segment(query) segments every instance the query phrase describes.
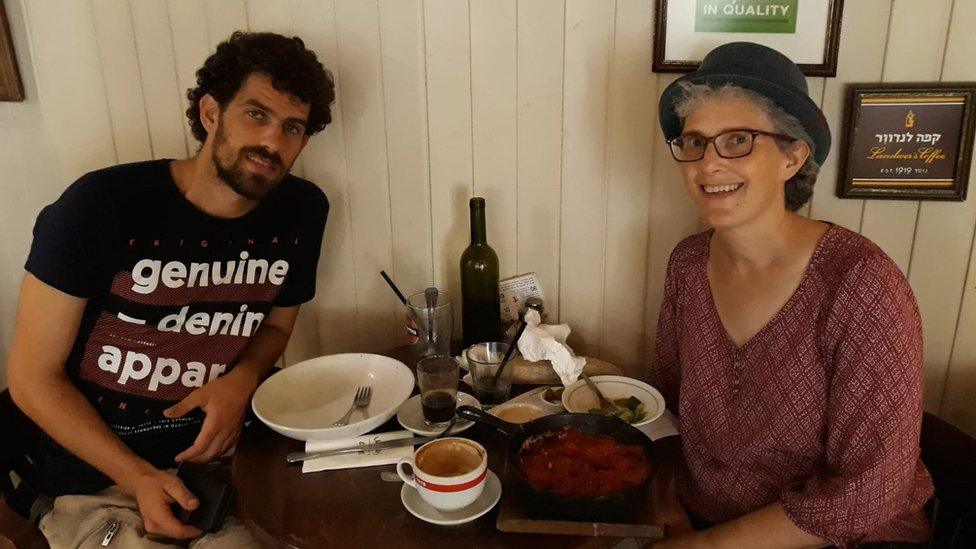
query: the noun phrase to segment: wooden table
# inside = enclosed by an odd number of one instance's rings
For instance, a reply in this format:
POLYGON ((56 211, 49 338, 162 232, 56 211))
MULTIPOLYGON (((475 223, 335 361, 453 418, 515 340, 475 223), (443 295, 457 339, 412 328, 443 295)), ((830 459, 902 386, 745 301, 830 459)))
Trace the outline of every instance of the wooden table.
MULTIPOLYGON (((498 531, 495 526, 497 509, 468 524, 450 527, 433 525, 416 518, 403 507, 400 498, 401 483, 380 480, 380 471, 392 470, 392 466, 362 468, 302 474, 300 466, 286 464, 286 453, 303 449, 303 442, 284 438, 253 419, 242 433, 232 465, 239 515, 255 537, 268 546, 290 548, 343 547, 524 547, 528 545, 540 549, 548 547, 607 547, 617 544, 618 539, 568 536, 511 534, 498 531)), ((657 476, 654 491, 661 515, 671 532, 688 528, 687 518, 673 495, 670 472, 676 453, 675 445, 664 441, 659 465, 669 473, 657 476)), ((475 425, 462 434, 482 443, 489 450, 489 468, 500 475, 504 469, 504 438, 490 427, 475 425)), ((384 353, 412 366, 415 362, 404 347, 384 353)), ((376 431, 402 430, 394 418, 376 431)))

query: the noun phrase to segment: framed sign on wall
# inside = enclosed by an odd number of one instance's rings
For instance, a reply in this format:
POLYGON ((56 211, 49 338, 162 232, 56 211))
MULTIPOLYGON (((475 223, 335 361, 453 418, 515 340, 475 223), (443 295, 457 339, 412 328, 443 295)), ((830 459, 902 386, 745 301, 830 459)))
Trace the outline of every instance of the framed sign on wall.
POLYGON ((933 83, 929 84, 852 84, 848 86, 847 109, 845 117, 838 195, 842 198, 867 198, 962 201, 966 198, 976 119, 973 112, 976 95, 976 83, 933 83))
POLYGON ((0 1, 0 101, 24 101, 24 93, 18 70, 16 59, 13 48, 11 36, 3 3, 0 1))
POLYGON ((688 72, 696 69, 706 54, 719 45, 731 42, 744 41, 759 43, 780 51, 796 63, 807 76, 835 76, 844 0, 656 0, 654 29, 653 68, 654 72, 688 72))

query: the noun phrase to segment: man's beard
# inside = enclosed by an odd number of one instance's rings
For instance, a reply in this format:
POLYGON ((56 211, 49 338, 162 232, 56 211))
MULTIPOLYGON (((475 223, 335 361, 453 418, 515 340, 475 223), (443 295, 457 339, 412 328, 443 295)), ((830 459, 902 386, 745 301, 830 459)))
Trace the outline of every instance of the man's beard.
POLYGON ((276 191, 288 170, 281 170, 281 176, 270 178, 248 171, 243 167, 248 154, 252 155, 270 162, 276 168, 281 169, 282 165, 281 159, 277 154, 271 153, 260 147, 245 147, 239 150, 236 158, 230 166, 222 164, 219 153, 225 148, 230 153, 222 123, 217 128, 212 156, 212 160, 217 176, 239 195, 254 201, 262 201, 270 196, 276 191))

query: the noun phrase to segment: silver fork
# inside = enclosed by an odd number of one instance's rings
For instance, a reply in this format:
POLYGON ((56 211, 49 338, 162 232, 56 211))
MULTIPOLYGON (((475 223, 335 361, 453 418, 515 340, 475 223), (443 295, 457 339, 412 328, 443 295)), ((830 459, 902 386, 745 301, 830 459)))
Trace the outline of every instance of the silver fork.
POLYGON ((358 408, 364 408, 368 406, 371 399, 372 391, 370 386, 362 386, 358 388, 352 405, 343 417, 333 424, 333 426, 343 426, 348 424, 351 414, 358 408))

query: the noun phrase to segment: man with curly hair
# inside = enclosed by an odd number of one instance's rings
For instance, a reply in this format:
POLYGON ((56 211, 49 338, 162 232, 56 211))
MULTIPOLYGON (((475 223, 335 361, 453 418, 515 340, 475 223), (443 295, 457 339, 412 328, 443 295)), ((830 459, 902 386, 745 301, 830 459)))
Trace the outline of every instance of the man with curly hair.
MULTIPOLYGON (((211 462, 234 445, 251 395, 285 349, 301 304, 314 297, 317 265, 329 204, 317 186, 288 173, 310 137, 328 125, 335 86, 329 73, 300 39, 268 33, 235 33, 220 45, 197 73, 197 87, 187 92, 191 105, 186 114, 200 148, 191 158, 158 160, 111 167, 83 176, 38 215, 23 282, 8 370, 10 394, 18 407, 44 431, 32 444, 21 490, 51 496, 100 493, 99 505, 130 506, 129 515, 117 515, 124 525, 133 518, 132 536, 141 531, 177 539, 197 538, 203 532, 176 519, 171 505, 191 511, 201 503, 169 469, 182 462, 211 462)), ((106 522, 72 518, 94 500, 62 497, 40 523, 52 546, 79 546, 106 522)))

